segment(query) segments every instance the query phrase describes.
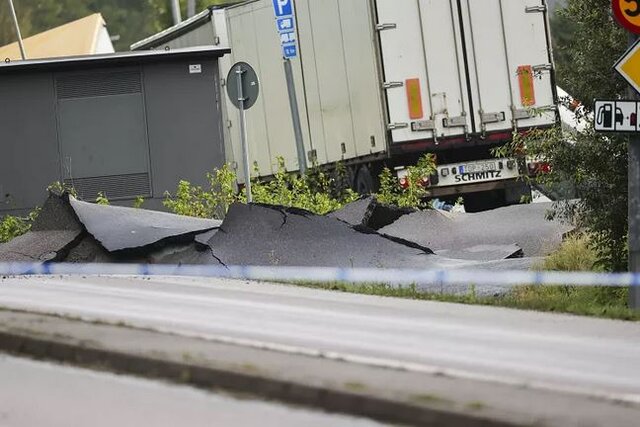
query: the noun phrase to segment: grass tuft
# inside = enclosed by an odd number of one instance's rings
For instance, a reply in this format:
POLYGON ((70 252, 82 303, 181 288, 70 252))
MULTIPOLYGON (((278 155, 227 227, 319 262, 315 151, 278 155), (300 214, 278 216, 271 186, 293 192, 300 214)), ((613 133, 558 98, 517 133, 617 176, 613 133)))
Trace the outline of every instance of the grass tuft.
POLYGON ((598 265, 598 256, 591 243, 591 238, 587 233, 568 237, 561 245, 559 249, 545 258, 543 262, 535 268, 544 271, 603 271, 598 265))
POLYGON ((296 282, 295 285, 312 288, 350 293, 417 300, 491 306, 548 312, 564 313, 622 320, 636 321, 640 320, 640 312, 628 308, 628 288, 553 286, 540 286, 528 285, 517 287, 504 295, 494 296, 478 296, 474 290, 466 294, 457 295, 423 292, 414 285, 402 287, 397 287, 387 284, 352 284, 340 282, 296 282))

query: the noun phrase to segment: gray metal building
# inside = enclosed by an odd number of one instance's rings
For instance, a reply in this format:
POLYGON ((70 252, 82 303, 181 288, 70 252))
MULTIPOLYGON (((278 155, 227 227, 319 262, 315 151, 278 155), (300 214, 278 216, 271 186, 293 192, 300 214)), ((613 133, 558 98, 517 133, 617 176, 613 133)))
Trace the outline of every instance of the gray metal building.
POLYGON ((7 213, 21 213, 41 203, 48 185, 56 181, 64 182, 74 187, 82 198, 92 201, 100 191, 114 202, 123 204, 140 195, 150 200, 144 206, 160 209, 165 191, 174 191, 180 179, 204 186, 206 173, 222 165, 225 161, 218 68, 218 58, 230 52, 230 49, 206 46, 197 48, 134 52, 43 60, 17 61, 0 65, 0 215, 7 213))

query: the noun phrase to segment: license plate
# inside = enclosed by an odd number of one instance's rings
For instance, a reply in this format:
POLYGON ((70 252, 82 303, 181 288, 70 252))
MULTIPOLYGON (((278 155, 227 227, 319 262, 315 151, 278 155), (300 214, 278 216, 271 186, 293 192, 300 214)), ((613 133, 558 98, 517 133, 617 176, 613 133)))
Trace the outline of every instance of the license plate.
POLYGON ((463 170, 460 172, 465 173, 472 173, 490 171, 494 171, 498 170, 496 162, 484 162, 478 163, 469 164, 462 166, 463 170))

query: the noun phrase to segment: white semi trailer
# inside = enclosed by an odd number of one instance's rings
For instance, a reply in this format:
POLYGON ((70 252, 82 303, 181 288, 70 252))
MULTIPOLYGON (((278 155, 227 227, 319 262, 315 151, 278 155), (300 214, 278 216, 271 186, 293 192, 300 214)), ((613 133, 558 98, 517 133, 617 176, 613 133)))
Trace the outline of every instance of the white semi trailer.
MULTIPOLYGON (((474 210, 518 201, 529 190, 519 178, 528 168, 522 159, 493 157, 491 149, 509 141, 515 133, 557 124, 558 116, 546 2, 542 0, 294 0, 300 56, 292 60, 306 157, 312 162, 330 167, 342 161, 352 173, 352 187, 362 192, 375 190, 377 175, 384 165, 396 170, 399 177, 427 151, 437 154, 438 170, 429 180, 431 195, 442 198, 464 196, 468 209, 474 210)), ((232 47, 232 54, 221 59, 221 85, 233 62, 246 61, 255 67, 261 83, 261 99, 247 114, 250 160, 256 163, 262 176, 275 173, 276 157, 282 156, 289 170, 299 169, 279 36, 276 30, 272 0, 255 0, 220 9, 211 8, 185 22, 133 45, 132 49, 156 49, 214 44, 232 47)), ((226 100, 225 112, 227 160, 233 163, 242 161, 238 111, 226 100)))

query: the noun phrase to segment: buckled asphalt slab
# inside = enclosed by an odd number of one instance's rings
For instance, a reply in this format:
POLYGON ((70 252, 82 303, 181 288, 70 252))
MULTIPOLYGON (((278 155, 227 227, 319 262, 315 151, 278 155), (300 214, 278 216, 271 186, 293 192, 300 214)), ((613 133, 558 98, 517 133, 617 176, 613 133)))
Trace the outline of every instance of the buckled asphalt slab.
POLYGON ((403 216, 417 211, 416 209, 408 208, 401 208, 382 204, 378 202, 375 196, 368 196, 347 204, 340 209, 327 215, 329 217, 335 218, 354 226, 361 225, 374 230, 377 230, 393 223, 403 216))
POLYGON ((436 252, 442 250, 462 250, 480 245, 508 245, 517 244, 522 250, 525 257, 541 257, 553 251, 561 244, 564 235, 575 227, 560 222, 547 220, 546 213, 552 207, 552 203, 539 203, 509 206, 479 213, 465 213, 455 214, 434 210, 426 210, 403 216, 392 224, 379 230, 381 234, 402 238, 429 247, 436 252))
MULTIPOLYGON (((543 251, 539 235, 557 245, 565 229, 544 219, 542 205, 515 206, 484 213, 455 215, 433 210, 420 212, 384 206, 371 197, 362 199, 331 215, 321 216, 299 209, 257 204, 233 204, 224 221, 188 217, 153 211, 115 206, 103 206, 79 201, 68 195, 51 194, 30 232, 0 247, 0 261, 129 263, 261 266, 399 268, 447 269, 469 268, 491 270, 527 270, 538 260, 534 257, 543 251), (520 257, 522 252, 513 242, 525 241, 524 257, 520 257), (517 222, 534 217, 537 222, 526 225, 517 222), (511 220, 503 236, 496 230, 511 220), (373 229, 391 223, 378 232, 373 229)), ((502 289, 475 289, 481 294, 504 293, 502 289)), ((467 293, 469 286, 445 290, 455 293, 467 293)))
POLYGON ((52 195, 47 199, 32 226, 31 231, 0 246, 0 262, 45 262, 60 261, 64 259, 69 251, 80 241, 83 230, 80 224, 67 201, 60 197, 52 195))
POLYGON ((76 214, 89 233, 106 249, 111 252, 140 249, 165 241, 185 241, 192 240, 195 235, 220 227, 222 221, 175 215, 162 212, 116 206, 102 206, 77 200, 70 196, 70 203, 76 214))

